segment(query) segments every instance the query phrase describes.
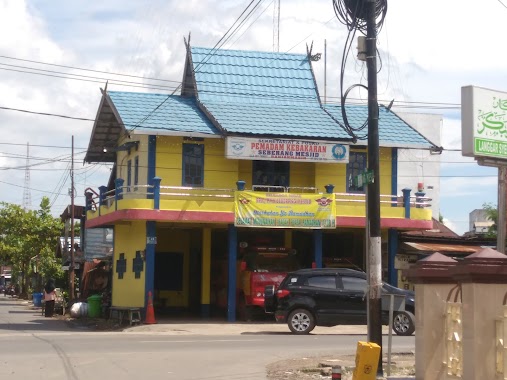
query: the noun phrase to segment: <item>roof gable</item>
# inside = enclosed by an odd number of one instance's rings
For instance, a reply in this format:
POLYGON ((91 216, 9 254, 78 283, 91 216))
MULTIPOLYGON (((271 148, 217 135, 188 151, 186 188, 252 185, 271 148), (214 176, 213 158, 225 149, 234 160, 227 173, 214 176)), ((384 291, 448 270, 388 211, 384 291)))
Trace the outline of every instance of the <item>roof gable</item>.
POLYGON ((191 56, 199 100, 204 103, 209 102, 227 102, 257 104, 297 104, 301 106, 316 106, 320 104, 309 60, 306 55, 300 54, 275 53, 233 50, 216 50, 205 48, 191 47, 191 56))

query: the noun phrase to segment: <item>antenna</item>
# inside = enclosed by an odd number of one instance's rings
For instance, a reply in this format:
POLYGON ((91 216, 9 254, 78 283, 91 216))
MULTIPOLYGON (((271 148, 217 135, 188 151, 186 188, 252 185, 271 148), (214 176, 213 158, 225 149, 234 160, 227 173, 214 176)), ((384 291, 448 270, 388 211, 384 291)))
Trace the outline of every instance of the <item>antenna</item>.
POLYGON ((279 52, 280 32, 280 4, 281 0, 274 0, 273 27, 273 51, 275 52, 279 52))
POLYGON ((31 209, 31 199, 30 184, 29 153, 29 144, 27 141, 27 156, 26 160, 25 177, 24 185, 23 198, 23 210, 27 210, 31 209))

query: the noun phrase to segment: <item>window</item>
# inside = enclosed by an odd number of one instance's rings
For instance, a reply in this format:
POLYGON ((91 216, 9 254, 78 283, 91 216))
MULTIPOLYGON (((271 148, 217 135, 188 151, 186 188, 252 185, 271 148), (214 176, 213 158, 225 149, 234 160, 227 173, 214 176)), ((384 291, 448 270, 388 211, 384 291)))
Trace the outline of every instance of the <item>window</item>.
POLYGON ((199 187, 203 187, 204 177, 204 145, 200 144, 183 144, 183 158, 182 156, 183 161, 182 166, 183 166, 182 181, 182 186, 199 187))
POLYGON ((334 276, 317 276, 313 277, 309 277, 307 280, 307 285, 309 286, 321 288, 332 289, 336 289, 336 277, 334 276))
POLYGON ((127 165, 127 192, 129 192, 131 191, 130 186, 131 186, 132 174, 132 161, 130 160, 128 160, 127 165))
POLYGON ((349 162, 346 169, 347 183, 347 187, 346 185, 347 192, 354 193, 365 193, 365 185, 358 187, 354 185, 354 178, 359 174, 365 171, 367 166, 366 164, 367 156, 365 152, 355 152, 351 151, 349 154, 349 162))
POLYGON ((366 293, 367 289, 367 281, 364 279, 356 277, 352 277, 344 276, 342 278, 343 287, 345 291, 349 291, 366 293))
POLYGON ((267 187, 264 191, 282 191, 282 189, 269 189, 268 186, 279 186, 288 187, 289 185, 290 163, 283 161, 253 161, 252 171, 253 173, 252 184, 255 186, 266 185, 267 187))
POLYGON ((137 156, 135 157, 134 166, 134 191, 136 191, 138 190, 139 178, 139 156, 137 156))

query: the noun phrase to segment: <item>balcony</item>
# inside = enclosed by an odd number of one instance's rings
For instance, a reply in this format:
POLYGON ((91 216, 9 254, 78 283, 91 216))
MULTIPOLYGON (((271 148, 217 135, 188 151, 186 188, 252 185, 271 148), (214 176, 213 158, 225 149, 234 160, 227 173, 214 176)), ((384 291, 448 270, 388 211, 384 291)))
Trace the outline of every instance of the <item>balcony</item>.
MULTIPOLYGON (((88 188, 86 192, 87 225, 91 227, 113 223, 123 220, 153 220, 165 222, 234 223, 235 207, 235 194, 242 191, 252 191, 268 193, 333 194, 336 205, 336 227, 364 227, 366 220, 366 198, 365 194, 335 193, 333 185, 327 185, 325 191, 312 187, 255 186, 247 190, 243 181, 238 181, 236 188, 225 189, 166 186, 160 186, 161 178, 155 177, 152 185, 125 186, 123 178, 115 181, 115 189, 108 191, 105 186, 100 187, 98 193, 88 188)), ((383 228, 424 229, 432 229, 431 200, 419 191, 412 195, 410 189, 403 189, 402 195, 380 195, 381 224, 383 228)))

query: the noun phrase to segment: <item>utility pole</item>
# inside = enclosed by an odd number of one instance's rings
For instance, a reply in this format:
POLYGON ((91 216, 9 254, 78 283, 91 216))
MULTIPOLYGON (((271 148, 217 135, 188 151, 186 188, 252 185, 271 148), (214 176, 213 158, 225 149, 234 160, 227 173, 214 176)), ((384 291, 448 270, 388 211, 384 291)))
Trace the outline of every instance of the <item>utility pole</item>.
POLYGON ((71 199, 71 248, 70 252, 71 256, 71 261, 69 269, 69 294, 70 300, 74 300, 75 296, 74 289, 74 281, 75 277, 74 266, 74 137, 72 134, 71 169, 70 175, 71 179, 71 192, 70 190, 71 199))
MULTIPOLYGON (((369 280, 368 297, 368 341, 378 344, 382 348, 381 299, 382 281, 381 242, 380 215, 379 150, 378 115, 377 88, 376 41, 377 30, 376 25, 376 0, 367 0, 365 4, 367 19, 366 54, 368 81, 368 170, 373 172, 373 182, 368 182, 367 195, 369 241, 368 248, 368 276, 369 280)), ((378 368, 378 374, 382 374, 382 349, 381 351, 378 368)))
POLYGON ((281 0, 275 0, 274 3, 273 24, 273 51, 275 52, 279 52, 280 30, 280 4, 281 0))

